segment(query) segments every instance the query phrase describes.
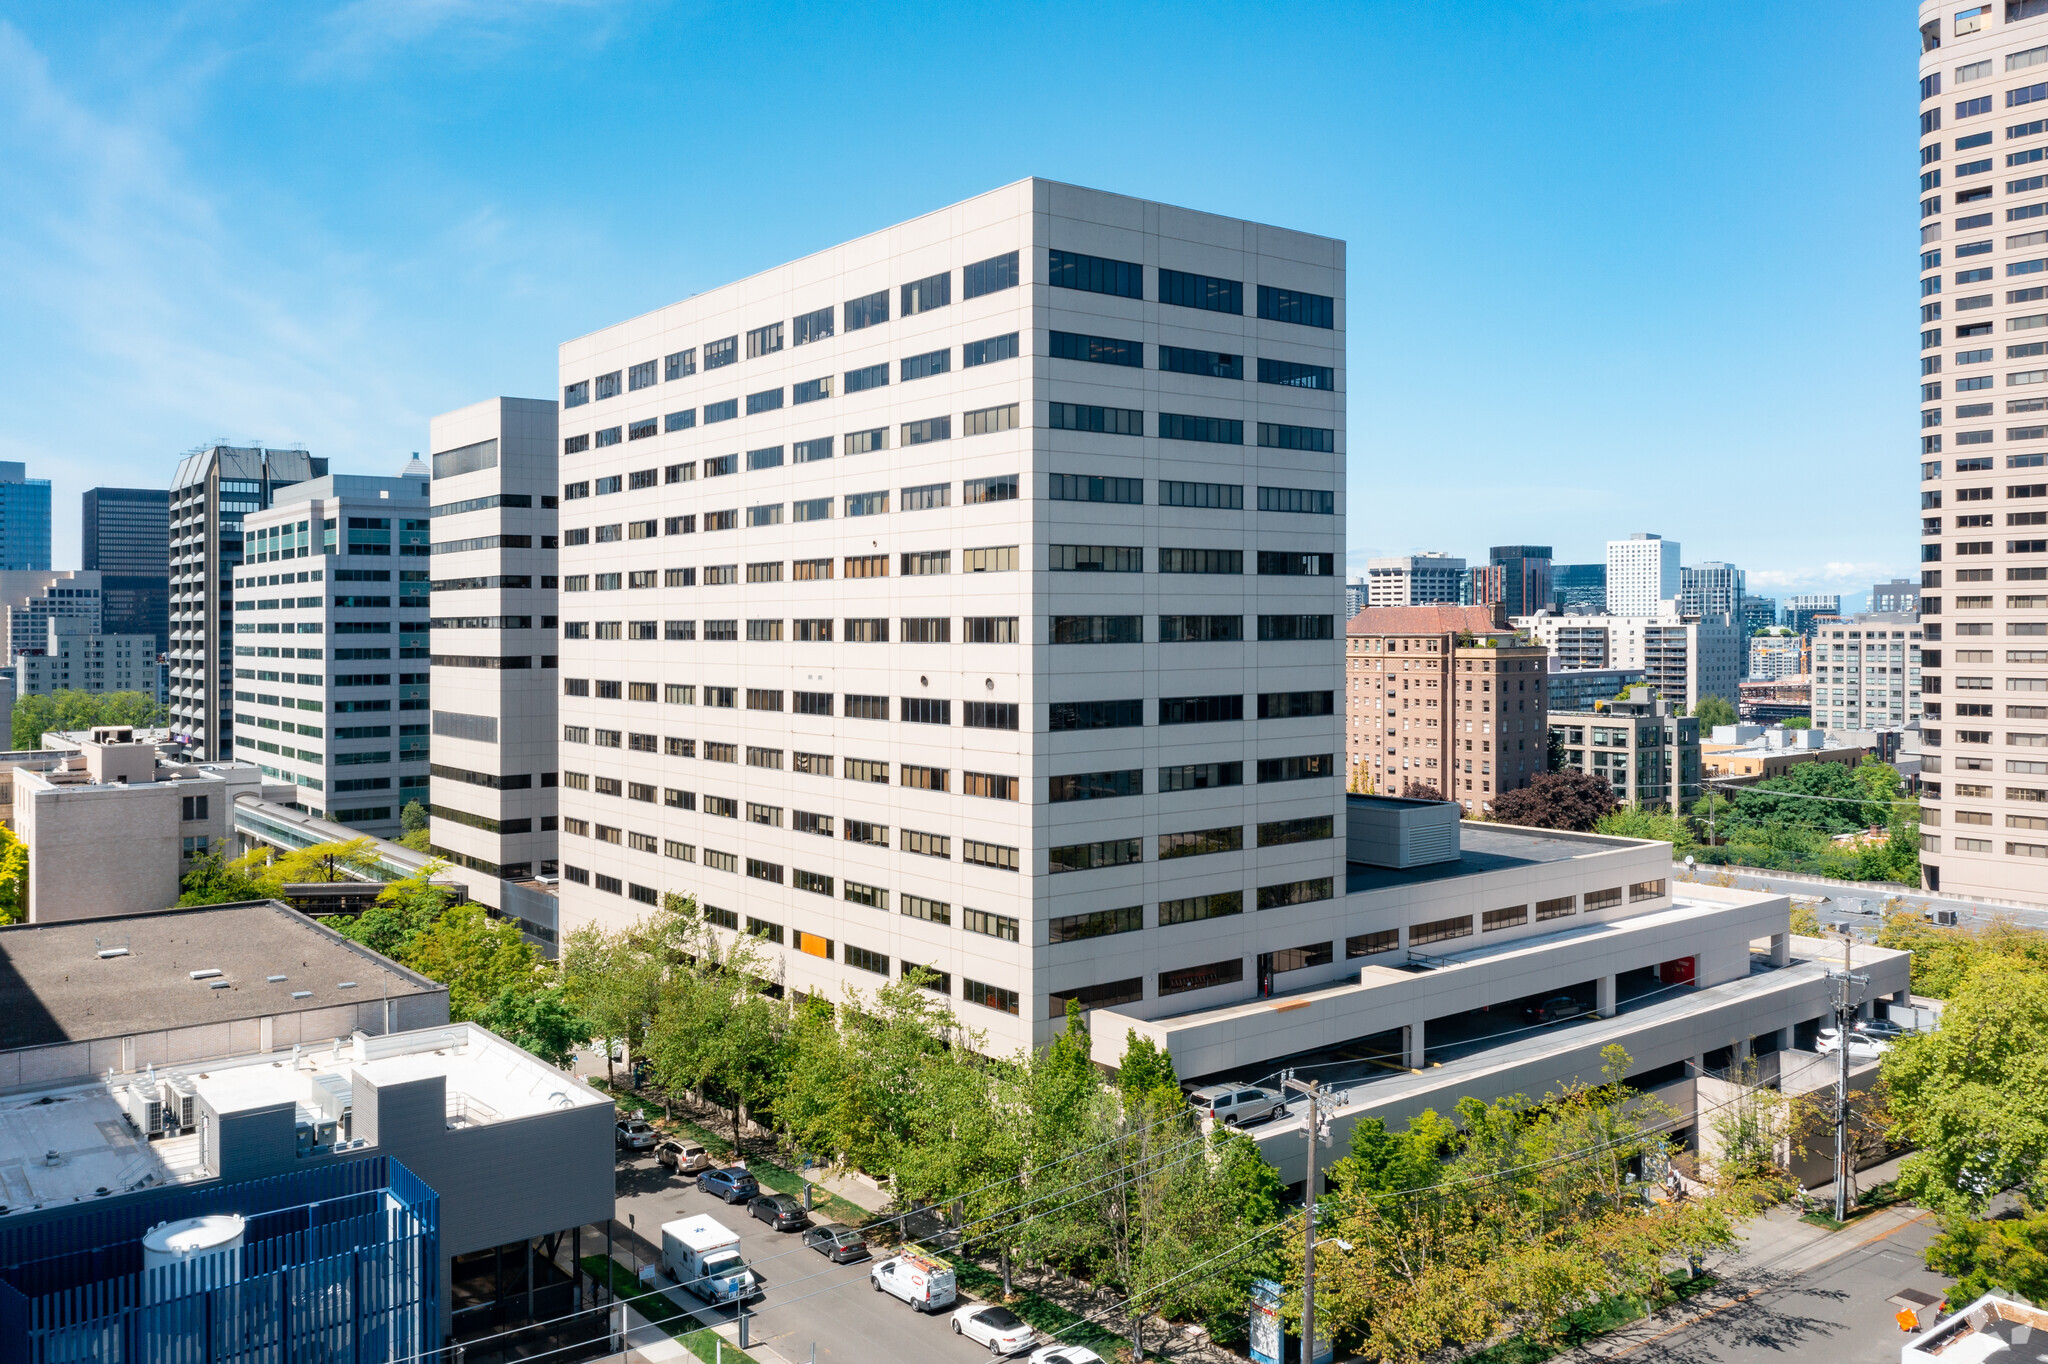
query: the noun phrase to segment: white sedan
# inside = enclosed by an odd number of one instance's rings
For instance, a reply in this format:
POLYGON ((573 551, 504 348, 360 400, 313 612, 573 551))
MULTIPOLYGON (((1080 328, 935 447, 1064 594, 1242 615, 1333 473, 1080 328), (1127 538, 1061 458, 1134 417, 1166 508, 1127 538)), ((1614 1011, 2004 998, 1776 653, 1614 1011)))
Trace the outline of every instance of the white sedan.
POLYGON ((1100 1356, 1088 1348, 1075 1345, 1050 1345, 1037 1350, 1030 1356, 1028 1364, 1106 1364, 1100 1356))
POLYGON ((993 1355, 1012 1355, 1029 1349, 1038 1341, 1034 1329, 1005 1308, 984 1304, 973 1304, 958 1309, 950 1316, 953 1331, 987 1347, 993 1355))

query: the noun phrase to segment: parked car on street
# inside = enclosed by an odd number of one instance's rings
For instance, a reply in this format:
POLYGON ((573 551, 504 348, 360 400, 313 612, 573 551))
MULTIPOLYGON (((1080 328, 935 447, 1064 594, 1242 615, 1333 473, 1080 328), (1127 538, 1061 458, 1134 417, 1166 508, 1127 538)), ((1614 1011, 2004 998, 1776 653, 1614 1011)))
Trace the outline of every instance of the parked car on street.
POLYGON ((659 1134, 648 1122, 636 1118, 619 1120, 616 1125, 616 1143, 619 1148, 631 1150, 645 1150, 654 1147, 659 1139, 659 1134))
POLYGON ((707 1149, 700 1144, 686 1140, 670 1139, 660 1142, 656 1148, 656 1157, 659 1164, 678 1173, 697 1173, 712 1168, 714 1163, 707 1149))
POLYGON ((1574 996, 1560 995, 1524 1006, 1523 1013, 1526 1020, 1537 1023, 1544 1023, 1576 1017, 1593 1011, 1574 996))
POLYGON ((881 1262, 870 1270, 871 1283, 876 1292, 887 1292, 907 1302, 918 1312, 939 1311, 953 1304, 957 1296, 956 1275, 951 1267, 912 1251, 881 1262))
POLYGON ((1038 1340, 1033 1328, 1005 1307, 983 1304, 972 1304, 955 1310, 950 1321, 954 1332, 987 1347, 993 1355, 1010 1355, 1029 1350, 1038 1340))
POLYGON ((744 1203, 760 1192, 758 1183, 753 1175, 742 1167, 725 1167, 706 1170, 699 1175, 698 1189, 718 1197, 728 1204, 744 1203))
POLYGON ((799 1200, 788 1195, 776 1193, 764 1193, 753 1198, 749 1204, 750 1214, 778 1231, 796 1230, 808 1225, 809 1219, 799 1200))
POLYGON ((1097 1353, 1083 1346, 1058 1344, 1042 1347, 1029 1355, 1029 1364, 1107 1364, 1097 1353))
POLYGON ((824 1255, 834 1263, 845 1263, 867 1257, 870 1252, 864 1237, 857 1231, 838 1223, 825 1223, 812 1226, 804 1232, 804 1245, 824 1255))
POLYGON ((1189 1103, 1199 1116, 1205 1116, 1228 1125, 1238 1126, 1269 1117, 1284 1116, 1285 1110, 1277 1093, 1255 1086, 1213 1085, 1196 1090, 1189 1095, 1189 1103))

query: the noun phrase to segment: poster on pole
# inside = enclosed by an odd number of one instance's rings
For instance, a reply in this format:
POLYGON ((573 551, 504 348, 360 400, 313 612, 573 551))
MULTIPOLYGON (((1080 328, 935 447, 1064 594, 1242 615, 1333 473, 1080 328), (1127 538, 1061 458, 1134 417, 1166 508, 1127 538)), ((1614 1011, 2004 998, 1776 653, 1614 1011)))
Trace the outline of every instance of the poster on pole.
POLYGON ((1261 1279, 1252 1283, 1249 1313, 1249 1355, 1254 1364, 1283 1364, 1284 1338, 1280 1312, 1282 1288, 1278 1282, 1261 1279))

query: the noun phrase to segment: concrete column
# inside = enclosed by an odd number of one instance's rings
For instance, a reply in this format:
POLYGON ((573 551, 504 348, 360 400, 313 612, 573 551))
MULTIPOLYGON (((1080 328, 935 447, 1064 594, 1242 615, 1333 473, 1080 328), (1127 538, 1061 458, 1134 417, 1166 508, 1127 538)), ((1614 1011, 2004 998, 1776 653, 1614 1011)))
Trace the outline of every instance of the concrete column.
POLYGON ((1410 1069, 1419 1070, 1423 1068, 1425 1063, 1425 1025, 1420 1021, 1404 1027, 1407 1062, 1410 1069))
POLYGON ((1910 987, 1901 989, 1891 994, 1889 1003, 1898 1007, 1910 1007, 1910 987))
POLYGON ((1616 978, 1612 974, 1597 978, 1596 987, 1596 1013, 1602 1017, 1613 1017, 1616 1012, 1616 978))
POLYGON ((1773 966, 1780 967, 1789 965, 1791 960, 1790 936, 1789 932, 1771 935, 1770 961, 1773 966))
POLYGON ((1734 1060, 1738 1063, 1749 1060, 1753 1054, 1752 1038, 1744 1037, 1736 1041, 1733 1045, 1733 1052, 1734 1060))

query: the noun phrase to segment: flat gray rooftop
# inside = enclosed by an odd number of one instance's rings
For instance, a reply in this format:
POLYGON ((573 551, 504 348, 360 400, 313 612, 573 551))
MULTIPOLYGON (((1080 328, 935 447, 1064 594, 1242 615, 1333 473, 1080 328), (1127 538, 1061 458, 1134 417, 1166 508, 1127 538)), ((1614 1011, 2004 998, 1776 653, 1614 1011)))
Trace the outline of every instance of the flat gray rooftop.
POLYGON ((104 1038, 352 1004, 364 999, 434 993, 444 988, 344 939, 284 905, 262 902, 161 911, 149 914, 0 928, 0 1050, 104 1038), (190 977, 196 970, 218 970, 229 985, 220 989, 190 977), (128 954, 101 959, 98 951, 120 947, 128 954))
POLYGON ((1448 878, 1503 870, 1535 864, 1561 861, 1609 850, 1637 846, 1634 840, 1583 835, 1557 836, 1543 830, 1466 820, 1458 824, 1462 856, 1452 861, 1403 869, 1376 867, 1358 863, 1348 863, 1346 891, 1352 894, 1448 878))

